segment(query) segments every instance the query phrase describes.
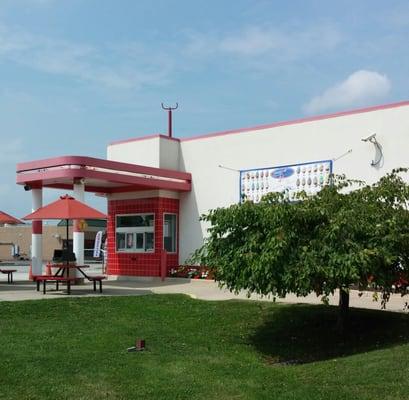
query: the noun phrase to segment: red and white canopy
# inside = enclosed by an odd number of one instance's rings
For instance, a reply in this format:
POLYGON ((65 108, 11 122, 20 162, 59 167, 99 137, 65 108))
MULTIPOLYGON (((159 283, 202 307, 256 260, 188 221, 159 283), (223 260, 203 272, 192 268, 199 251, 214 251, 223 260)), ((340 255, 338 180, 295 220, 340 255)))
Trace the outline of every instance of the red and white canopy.
POLYGON ((63 156, 48 159, 19 163, 17 167, 17 184, 23 185, 28 188, 54 188, 68 190, 72 190, 75 181, 82 180, 85 184, 85 191, 97 193, 116 193, 145 190, 168 190, 180 192, 186 192, 191 190, 191 173, 152 167, 81 156, 63 156))

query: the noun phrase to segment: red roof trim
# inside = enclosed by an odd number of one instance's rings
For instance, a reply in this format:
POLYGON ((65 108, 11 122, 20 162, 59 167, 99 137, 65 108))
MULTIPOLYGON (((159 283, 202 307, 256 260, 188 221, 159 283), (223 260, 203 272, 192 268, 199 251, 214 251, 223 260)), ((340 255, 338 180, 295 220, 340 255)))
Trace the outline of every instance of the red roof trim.
POLYGON ((150 139, 156 137, 161 137, 173 140, 177 140, 181 142, 204 139, 214 137, 247 132, 279 127, 283 126, 292 125, 311 122, 351 115, 376 111, 400 107, 409 105, 409 101, 402 101, 393 103, 355 109, 333 113, 285 121, 255 126, 211 133, 198 135, 198 136, 183 138, 172 138, 162 135, 151 135, 130 139, 115 141, 109 144, 112 145, 130 142, 150 139))
MULTIPOLYGON (((85 167, 91 167, 100 168, 118 171, 119 176, 121 172, 127 172, 159 176, 167 178, 187 180, 191 180, 191 174, 189 173, 166 169, 145 166, 101 159, 89 157, 77 156, 62 156, 58 157, 21 163, 17 163, 17 173, 40 169, 69 165, 81 165, 85 167)), ((82 177, 82 172, 77 176, 78 177, 82 177)), ((81 172, 85 170, 77 170, 81 172)))
MULTIPOLYGON (((50 187, 64 189, 72 189, 72 185, 68 185, 64 183, 56 183, 55 180, 60 179, 68 179, 73 180, 77 178, 86 178, 95 179, 103 181, 119 183, 123 185, 127 185, 135 190, 142 190, 157 189, 183 191, 191 191, 191 181, 171 181, 162 179, 148 178, 114 174, 107 172, 103 172, 87 170, 55 170, 31 173, 27 175, 23 174, 17 176, 17 184, 31 184, 31 182, 42 182, 42 187, 50 187)), ((93 186, 89 186, 85 185, 85 191, 108 193, 112 192, 116 188, 106 187, 97 188, 93 186)))
MULTIPOLYGON (((76 156, 64 156, 43 160, 39 160, 18 164, 16 182, 21 185, 28 184, 31 186, 44 187, 67 188, 67 180, 72 182, 76 179, 87 178, 105 182, 111 182, 119 184, 123 187, 132 188, 135 190, 160 189, 182 191, 191 191, 191 174, 184 172, 125 163, 88 157, 76 156)), ((106 193, 112 192, 113 187, 103 187, 89 186, 85 185, 85 190, 106 193)))
POLYGON ((396 103, 388 104, 356 109, 328 114, 302 118, 294 120, 284 121, 279 122, 270 124, 261 125, 253 127, 230 130, 206 134, 193 137, 187 138, 182 139, 181 141, 189 141, 208 138, 227 135, 241 133, 285 126, 311 122, 351 115, 376 111, 404 106, 409 106, 409 101, 403 101, 396 103))

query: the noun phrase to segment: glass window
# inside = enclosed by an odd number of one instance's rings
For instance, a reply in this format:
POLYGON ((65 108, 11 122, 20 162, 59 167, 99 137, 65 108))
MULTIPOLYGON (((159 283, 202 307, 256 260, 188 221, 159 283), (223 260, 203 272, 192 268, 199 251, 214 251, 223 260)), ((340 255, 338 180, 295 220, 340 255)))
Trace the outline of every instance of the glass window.
POLYGON ((134 234, 132 233, 127 233, 126 236, 126 247, 127 249, 131 249, 133 248, 134 238, 134 234))
POLYGON ((116 246, 117 250, 124 250, 125 248, 125 233, 117 233, 116 236, 116 246))
POLYGON ((116 218, 116 248, 118 252, 154 252, 154 214, 133 214, 131 215, 118 215, 116 218))
POLYGON ((144 248, 144 234, 142 233, 136 233, 136 249, 139 250, 143 250, 144 248))
POLYGON ((145 251, 153 251, 154 249, 154 233, 152 232, 146 232, 145 235, 145 251))
POLYGON ((177 214, 164 214, 164 218, 163 237, 164 248, 167 252, 174 253, 177 251, 177 214))
POLYGON ((135 215, 127 215, 117 216, 117 228, 137 227, 154 226, 154 215, 152 214, 139 214, 135 215))

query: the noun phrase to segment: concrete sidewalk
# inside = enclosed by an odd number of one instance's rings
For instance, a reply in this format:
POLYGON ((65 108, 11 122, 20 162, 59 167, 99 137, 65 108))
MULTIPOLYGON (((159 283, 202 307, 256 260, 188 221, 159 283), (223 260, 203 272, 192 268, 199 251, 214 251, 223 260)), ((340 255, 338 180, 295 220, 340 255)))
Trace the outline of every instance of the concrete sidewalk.
MULTIPOLYGON (((202 300, 215 301, 238 299, 247 300, 273 301, 272 298, 256 296, 247 297, 245 291, 236 295, 224 289, 220 289, 215 281, 177 278, 168 278, 164 281, 155 278, 141 279, 129 279, 125 280, 112 278, 103 282, 103 293, 94 292, 91 283, 87 282, 82 285, 74 285, 70 296, 63 291, 54 291, 55 284, 50 283, 46 286, 50 289, 45 296, 41 291, 37 293, 35 284, 29 281, 27 272, 21 271, 15 275, 15 284, 7 284, 6 276, 0 280, 0 301, 14 301, 79 297, 106 296, 135 296, 155 293, 160 294, 186 294, 193 298, 202 300)), ((353 307, 375 309, 381 309, 380 301, 373 301, 373 292, 364 292, 360 298, 358 291, 351 291, 350 305, 353 307)), ((281 303, 297 303, 322 304, 321 299, 312 294, 305 297, 298 297, 294 295, 288 295, 283 299, 275 299, 281 303)), ((409 295, 403 298, 399 295, 392 295, 386 310, 402 312, 406 303, 409 299, 409 295)), ((338 295, 330 296, 330 305, 338 305, 338 295)), ((94 267, 96 273, 99 267, 94 267)))

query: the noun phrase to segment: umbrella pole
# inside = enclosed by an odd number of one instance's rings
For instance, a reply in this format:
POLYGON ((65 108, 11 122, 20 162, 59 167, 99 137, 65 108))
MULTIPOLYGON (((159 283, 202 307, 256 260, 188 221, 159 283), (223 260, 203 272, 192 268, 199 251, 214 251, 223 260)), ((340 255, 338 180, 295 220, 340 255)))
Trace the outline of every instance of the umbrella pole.
POLYGON ((70 220, 66 219, 66 250, 68 254, 69 246, 69 221, 70 220))
POLYGON ((68 261, 69 253, 69 221, 70 220, 66 219, 66 262, 65 260, 66 266, 66 271, 67 279, 69 276, 69 259, 68 261))

